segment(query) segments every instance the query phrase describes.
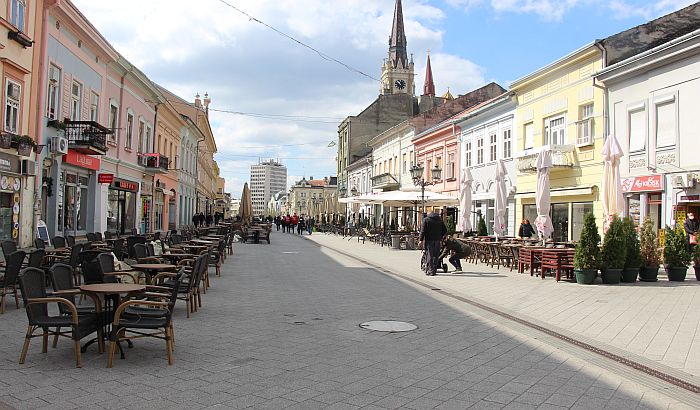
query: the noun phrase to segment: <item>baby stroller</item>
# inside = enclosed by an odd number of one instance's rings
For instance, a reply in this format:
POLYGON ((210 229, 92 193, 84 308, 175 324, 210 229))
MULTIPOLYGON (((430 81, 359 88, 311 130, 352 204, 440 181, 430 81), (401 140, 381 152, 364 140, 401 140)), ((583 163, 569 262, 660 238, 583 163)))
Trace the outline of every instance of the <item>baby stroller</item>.
MULTIPOLYGON (((426 249, 423 249, 421 255, 421 268, 423 272, 427 272, 428 253, 426 249)), ((448 266, 447 264, 443 262, 443 258, 440 258, 438 262, 438 266, 441 266, 444 273, 448 273, 448 266)), ((441 248, 441 257, 444 253, 444 248, 441 248)))

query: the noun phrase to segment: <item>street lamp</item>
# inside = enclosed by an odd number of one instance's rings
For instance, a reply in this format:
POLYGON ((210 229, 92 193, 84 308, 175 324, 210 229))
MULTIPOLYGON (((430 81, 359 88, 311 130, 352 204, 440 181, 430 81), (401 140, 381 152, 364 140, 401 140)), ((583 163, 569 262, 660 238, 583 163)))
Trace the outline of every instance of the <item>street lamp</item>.
POLYGON ((426 181, 423 176, 424 172, 424 167, 421 165, 414 165, 410 171, 413 182, 415 186, 421 186, 421 194, 422 212, 425 213, 425 187, 437 183, 441 178, 441 174, 442 170, 436 165, 430 170, 432 175, 431 181, 426 181))

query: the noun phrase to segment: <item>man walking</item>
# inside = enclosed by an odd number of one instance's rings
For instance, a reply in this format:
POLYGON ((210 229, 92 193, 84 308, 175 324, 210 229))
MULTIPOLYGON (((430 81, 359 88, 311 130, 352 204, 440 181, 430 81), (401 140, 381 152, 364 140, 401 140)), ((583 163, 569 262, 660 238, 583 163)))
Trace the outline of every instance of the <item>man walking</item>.
POLYGON ((442 238, 447 234, 447 229, 439 214, 432 212, 423 219, 419 239, 419 247, 423 249, 427 254, 427 262, 425 265, 425 273, 429 276, 435 276, 437 271, 440 251, 440 245, 442 238))

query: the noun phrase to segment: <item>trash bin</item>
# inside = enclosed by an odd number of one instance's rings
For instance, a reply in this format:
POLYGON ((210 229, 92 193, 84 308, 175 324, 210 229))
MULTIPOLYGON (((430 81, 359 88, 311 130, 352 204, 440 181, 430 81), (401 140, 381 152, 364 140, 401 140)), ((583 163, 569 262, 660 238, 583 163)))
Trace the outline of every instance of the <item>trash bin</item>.
POLYGON ((395 249, 400 249, 400 245, 401 235, 392 235, 391 238, 392 248, 395 249))

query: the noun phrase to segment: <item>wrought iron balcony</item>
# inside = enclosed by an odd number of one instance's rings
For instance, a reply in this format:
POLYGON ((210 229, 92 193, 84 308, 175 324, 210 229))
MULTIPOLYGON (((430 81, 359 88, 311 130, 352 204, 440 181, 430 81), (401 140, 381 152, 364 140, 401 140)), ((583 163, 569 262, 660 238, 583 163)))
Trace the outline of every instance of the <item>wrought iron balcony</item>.
POLYGON ((144 166, 148 172, 149 171, 154 174, 163 173, 167 173, 169 169, 169 158, 161 154, 157 153, 148 153, 144 154, 139 154, 139 165, 144 166))
POLYGON ((372 188, 399 188, 400 184, 395 176, 390 173, 384 173, 371 177, 372 184, 372 188))
POLYGON ((102 155, 106 154, 107 150, 106 142, 108 134, 112 134, 112 131, 96 122, 92 121, 77 121, 65 120, 66 128, 65 135, 68 140, 69 148, 86 155, 102 155))
POLYGON ((573 145, 550 145, 538 149, 535 151, 526 151, 517 155, 517 170, 521 173, 537 173, 537 159, 542 148, 549 148, 552 160, 552 170, 563 169, 573 169, 574 167, 578 167, 578 162, 575 156, 575 149, 573 145))

